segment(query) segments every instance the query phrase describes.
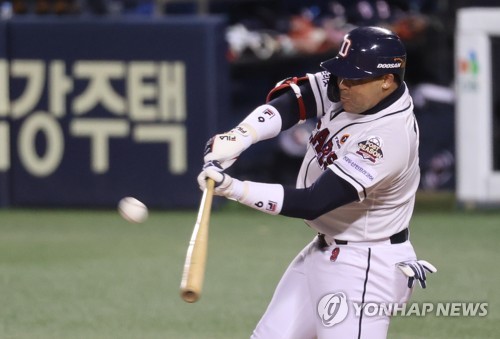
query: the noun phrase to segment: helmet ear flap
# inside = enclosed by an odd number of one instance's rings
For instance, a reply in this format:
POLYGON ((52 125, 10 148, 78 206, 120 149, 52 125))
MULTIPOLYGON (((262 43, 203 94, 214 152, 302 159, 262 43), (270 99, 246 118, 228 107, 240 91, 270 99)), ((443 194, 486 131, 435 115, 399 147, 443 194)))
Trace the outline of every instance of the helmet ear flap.
POLYGON ((337 81, 337 77, 332 74, 331 73, 330 78, 327 87, 327 95, 329 100, 333 102, 339 102, 340 100, 340 92, 339 87, 337 81))

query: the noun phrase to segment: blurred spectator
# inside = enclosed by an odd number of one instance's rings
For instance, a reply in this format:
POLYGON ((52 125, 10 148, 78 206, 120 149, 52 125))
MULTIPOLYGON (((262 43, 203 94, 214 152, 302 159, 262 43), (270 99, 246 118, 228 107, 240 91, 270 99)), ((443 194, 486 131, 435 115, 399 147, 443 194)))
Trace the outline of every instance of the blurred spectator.
POLYGON ((14 14, 24 14, 28 11, 28 7, 25 0, 13 0, 12 3, 12 10, 14 14))
POLYGON ((79 11, 79 5, 78 0, 13 0, 9 1, 2 1, 5 2, 10 2, 12 5, 12 11, 14 15, 34 14, 43 15, 54 14, 58 15, 71 14, 77 14, 79 11))
MULTIPOLYGON (((315 0, 306 2, 299 0, 283 0, 281 1, 251 2, 254 7, 250 10, 240 8, 234 12, 229 11, 230 23, 227 33, 231 59, 237 71, 250 68, 255 71, 256 80, 251 83, 254 92, 259 80, 261 86, 269 89, 269 79, 280 80, 276 75, 280 69, 288 69, 288 73, 304 74, 313 55, 316 65, 335 53, 345 33, 355 26, 366 25, 384 26, 394 31, 404 40, 407 47, 408 62, 412 64, 405 77, 410 89, 415 89, 422 100, 414 112, 422 123, 422 148, 426 151, 422 159, 422 189, 437 189, 453 186, 454 182, 454 142, 452 133, 441 133, 437 139, 431 127, 439 123, 447 132, 453 123, 453 102, 448 98, 453 94, 452 87, 454 72, 453 24, 443 18, 449 18, 448 2, 429 0, 315 0), (428 97, 428 88, 439 97, 428 97), (253 68, 248 61, 252 59, 256 61, 253 68)), ((301 136, 301 128, 294 128, 275 145, 270 161, 288 162, 290 166, 279 166, 281 173, 268 173, 274 177, 293 178, 286 171, 286 167, 293 168, 297 155, 293 151, 301 151, 307 143, 296 136, 301 136)), ((247 113, 245 105, 238 98, 235 114, 247 113)), ((249 93, 242 88, 242 93, 235 93, 237 98, 249 93)), ((264 162, 263 151, 256 155, 264 162)), ((245 78, 249 87, 248 71, 245 78)), ((256 170, 248 167, 249 172, 256 170)))
POLYGON ((13 13, 17 15, 26 14, 48 15, 53 14, 59 15, 72 14, 111 15, 127 15, 131 14, 144 15, 153 15, 155 11, 156 0, 11 0, 13 13))
POLYGON ((84 11, 92 14, 103 15, 145 15, 149 16, 154 14, 156 2, 155 0, 81 0, 84 11))
POLYGON ((108 2, 110 1, 103 0, 83 0, 81 6, 81 11, 83 12, 87 12, 93 14, 101 15, 108 14, 110 5, 114 7, 114 2, 112 3, 108 2))

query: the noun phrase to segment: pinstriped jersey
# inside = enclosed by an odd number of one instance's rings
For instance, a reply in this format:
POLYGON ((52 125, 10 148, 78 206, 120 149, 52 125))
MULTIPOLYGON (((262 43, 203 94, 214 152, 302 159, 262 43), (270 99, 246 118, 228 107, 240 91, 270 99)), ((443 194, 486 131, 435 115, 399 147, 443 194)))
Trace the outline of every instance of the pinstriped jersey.
POLYGON ((308 74, 318 109, 318 121, 310 137, 306 153, 297 180, 297 188, 309 187, 325 170, 330 170, 353 186, 358 193, 359 201, 342 206, 306 223, 319 232, 335 238, 350 241, 367 241, 385 239, 409 226, 410 219, 413 213, 415 194, 419 184, 420 176, 418 152, 419 142, 418 126, 413 111, 413 104, 407 88, 404 82, 384 105, 378 104, 375 111, 370 110, 370 114, 355 114, 344 111, 339 103, 334 103, 328 100, 326 91, 329 75, 328 71, 314 74, 308 74))

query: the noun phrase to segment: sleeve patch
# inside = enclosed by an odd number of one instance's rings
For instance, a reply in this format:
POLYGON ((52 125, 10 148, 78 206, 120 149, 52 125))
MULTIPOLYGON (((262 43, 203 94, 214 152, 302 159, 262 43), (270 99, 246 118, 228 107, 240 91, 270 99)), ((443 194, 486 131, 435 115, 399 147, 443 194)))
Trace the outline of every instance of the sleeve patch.
POLYGON ((377 176, 377 172, 371 168, 367 167, 366 164, 361 164, 358 162, 348 154, 347 154, 337 160, 344 164, 340 166, 344 167, 351 174, 365 184, 369 185, 373 183, 377 176))
POLYGON ((359 155, 364 159, 374 163, 378 161, 383 158, 383 153, 382 149, 383 143, 381 137, 372 136, 365 140, 358 143, 358 149, 355 153, 359 155))

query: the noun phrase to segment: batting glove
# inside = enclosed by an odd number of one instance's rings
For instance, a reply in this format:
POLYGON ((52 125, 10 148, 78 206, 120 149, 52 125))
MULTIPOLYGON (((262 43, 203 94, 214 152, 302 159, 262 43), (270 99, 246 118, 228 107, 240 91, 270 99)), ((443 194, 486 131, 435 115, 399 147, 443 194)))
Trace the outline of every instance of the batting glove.
POLYGON ((207 141, 204 152, 204 162, 207 163, 211 161, 217 161, 222 168, 225 169, 229 168, 236 160, 240 154, 250 146, 252 145, 253 140, 248 130, 240 126, 237 127, 225 133, 216 135, 207 141))
POLYGON ((202 191, 206 188, 206 179, 210 178, 214 180, 215 184, 214 194, 217 195, 227 197, 228 199, 237 200, 242 197, 243 191, 243 184, 240 180, 232 178, 227 174, 223 172, 224 169, 218 161, 210 161, 204 164, 202 172, 198 175, 197 179, 199 186, 202 191))
POLYGON ((401 262, 396 264, 399 269, 408 277, 408 287, 412 288, 417 280, 422 288, 426 288, 426 272, 433 273, 437 272, 437 269, 433 265, 428 262, 424 260, 414 260, 410 261, 401 262))

